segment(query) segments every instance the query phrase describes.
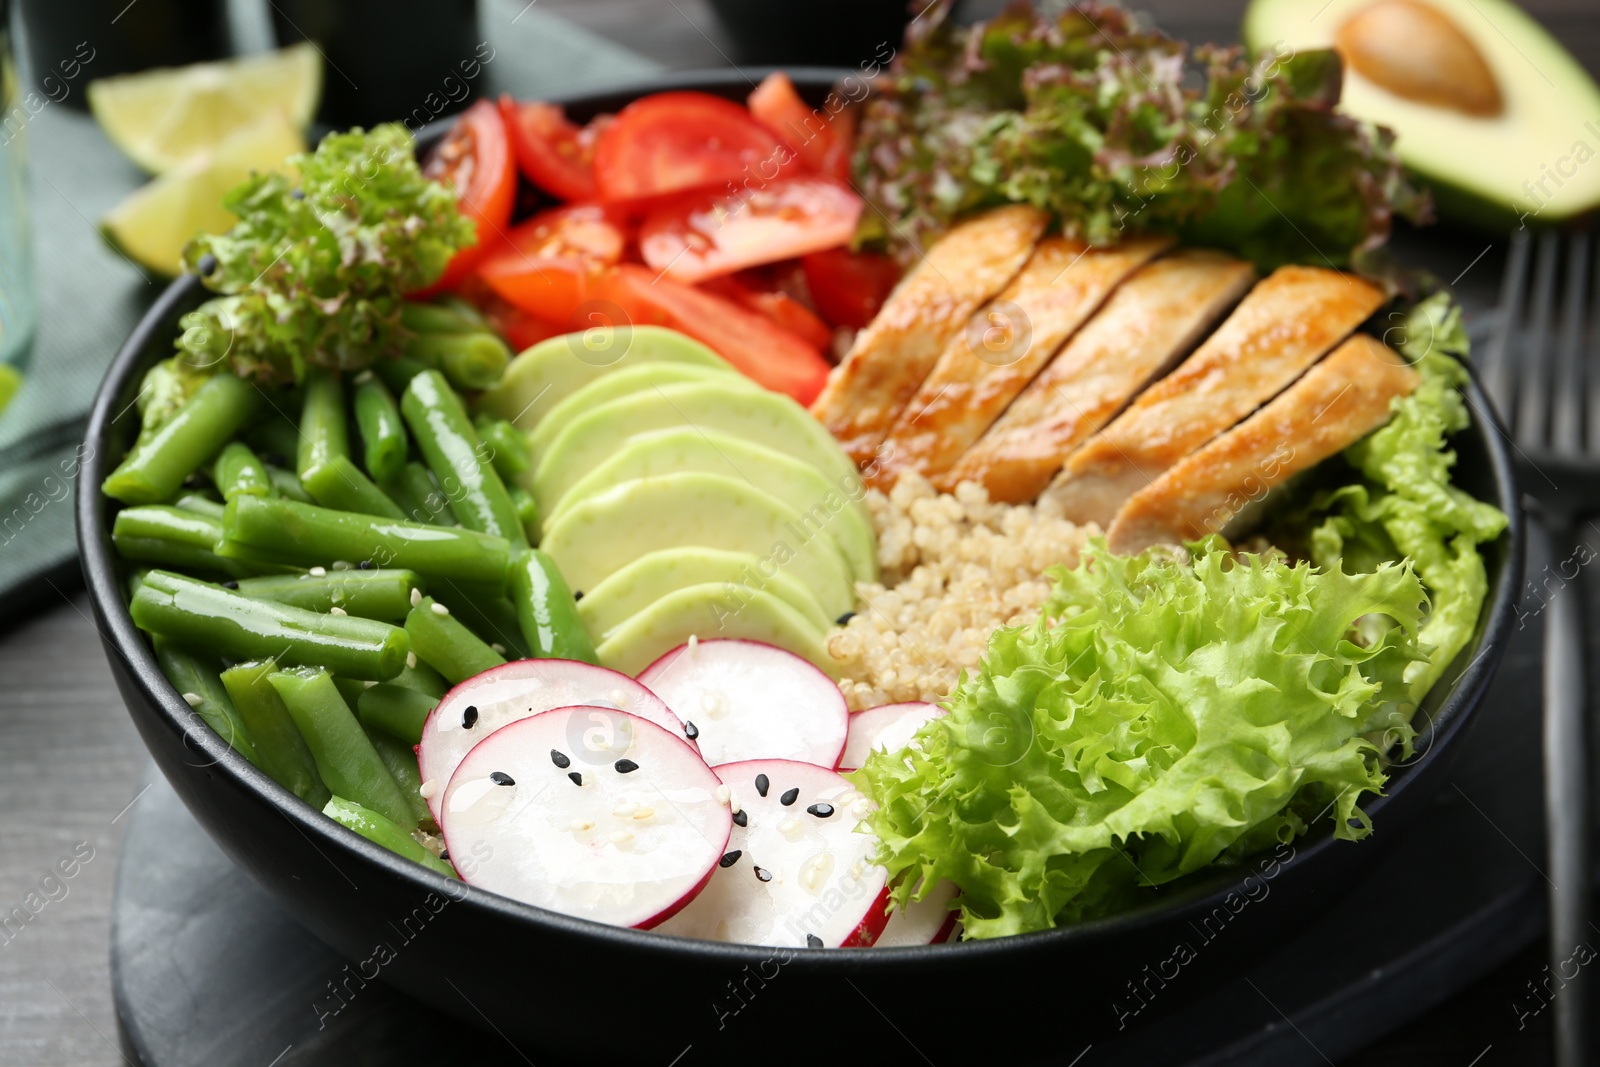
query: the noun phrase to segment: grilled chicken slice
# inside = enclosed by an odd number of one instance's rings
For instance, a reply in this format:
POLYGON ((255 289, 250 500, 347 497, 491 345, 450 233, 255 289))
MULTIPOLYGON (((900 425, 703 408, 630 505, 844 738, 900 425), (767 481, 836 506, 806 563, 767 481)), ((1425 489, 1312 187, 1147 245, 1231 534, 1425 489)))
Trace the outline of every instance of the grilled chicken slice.
POLYGON ((901 470, 915 469, 930 477, 944 473, 962 456, 1056 353, 1061 344, 1086 322, 1125 278, 1174 243, 1168 238, 1144 236, 1110 248, 1091 248, 1081 241, 1057 236, 1040 241, 1026 265, 1006 289, 980 311, 948 343, 935 366, 895 423, 872 481, 880 487, 891 487, 901 470))
POLYGON ((1007 284, 1027 260, 1048 222, 1046 213, 1025 205, 1010 205, 993 210, 954 228, 931 248, 893 292, 874 320, 858 334, 852 348, 832 374, 811 409, 859 465, 868 465, 907 402, 914 395, 952 337, 963 329, 974 312, 1007 284))
POLYGON ((1066 519, 1106 525, 1130 496, 1221 432, 1227 430, 1278 393, 1381 306, 1385 297, 1380 289, 1354 276, 1319 268, 1283 267, 1256 285, 1217 330, 1171 374, 1152 385, 1119 416, 1072 454, 1045 494, 1061 505, 1066 519))
POLYGON ((1342 451, 1389 420, 1393 400, 1413 393, 1420 377, 1398 353, 1372 337, 1359 333, 1344 343, 1258 412, 1167 470, 1123 504, 1108 532, 1108 545, 1114 553, 1131 554, 1158 543, 1182 543, 1223 531, 1241 511, 1262 499, 1274 486, 1342 451))
POLYGON ((1032 501, 1042 492, 1073 450, 1112 419, 1139 391, 1188 353, 1229 307, 1236 303, 1256 278, 1251 265, 1210 250, 1182 250, 1143 266, 1123 283, 951 470, 932 480, 947 492, 962 480, 984 484, 992 500, 1009 503, 1032 501))

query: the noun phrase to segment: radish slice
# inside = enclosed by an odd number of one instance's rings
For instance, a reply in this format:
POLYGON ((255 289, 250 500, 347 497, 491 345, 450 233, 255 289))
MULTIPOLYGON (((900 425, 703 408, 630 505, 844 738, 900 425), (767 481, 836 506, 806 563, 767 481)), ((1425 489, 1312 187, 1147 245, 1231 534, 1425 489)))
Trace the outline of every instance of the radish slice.
MULTIPOLYGON (((425 721, 417 750, 424 795, 437 822, 441 824, 441 795, 463 758, 480 741, 506 724, 555 708, 582 705, 623 710, 643 717, 683 737, 683 724, 660 699, 636 681, 618 672, 579 661, 555 659, 516 660, 468 678, 448 692, 425 721)), ((596 712, 580 731, 608 729, 608 721, 604 715, 596 712)))
POLYGON ((735 825, 724 856, 704 890, 657 930, 679 936, 762 945, 822 948, 872 944, 887 922, 886 870, 872 863, 877 837, 856 831, 861 818, 871 810, 871 803, 838 774, 813 764, 786 760, 754 760, 719 766, 714 771, 731 788, 735 825))
POLYGON ((698 742, 702 754, 710 765, 756 759, 787 759, 833 768, 843 750, 850 716, 843 694, 832 680, 805 659, 766 643, 739 639, 718 639, 684 644, 660 657, 640 674, 638 679, 674 710, 698 742))
POLYGON ((908 904, 905 908, 891 910, 883 931, 874 943, 876 947, 897 947, 943 943, 953 936, 960 912, 951 909, 947 905, 959 894, 959 887, 946 880, 940 880, 926 899, 908 904))
POLYGON ((947 714, 945 710, 931 703, 919 702, 907 702, 880 706, 851 714, 847 741, 838 765, 841 771, 858 770, 872 749, 895 751, 906 746, 924 723, 947 714))
POLYGON ((704 886, 724 854, 733 822, 719 779, 682 737, 644 718, 607 708, 571 707, 552 710, 500 727, 465 756, 443 795, 441 826, 447 848, 456 856, 473 858, 461 872, 470 883, 553 911, 615 925, 648 928, 671 915, 704 886), (607 720, 611 729, 601 733, 590 725, 596 715, 607 720))

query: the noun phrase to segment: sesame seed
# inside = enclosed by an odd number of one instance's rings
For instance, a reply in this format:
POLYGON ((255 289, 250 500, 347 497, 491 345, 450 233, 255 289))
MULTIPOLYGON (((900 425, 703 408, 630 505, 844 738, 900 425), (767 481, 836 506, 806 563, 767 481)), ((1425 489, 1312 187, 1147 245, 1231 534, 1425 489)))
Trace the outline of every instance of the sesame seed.
POLYGON ((739 860, 742 854, 742 850, 732 850, 723 855, 719 861, 719 867, 724 868, 730 867, 739 860))
POLYGON ((576 785, 582 786, 583 782, 581 772, 573 771, 568 774, 569 779, 576 785))
POLYGON ((771 872, 759 866, 754 866, 754 872, 758 880, 764 883, 772 881, 772 876, 771 872))
POLYGON ((368 570, 372 569, 372 562, 369 560, 363 560, 359 562, 358 567, 361 570, 368 570))
POLYGON ((653 817, 656 809, 646 806, 638 809, 632 816, 635 820, 645 820, 653 817))
POLYGON ((837 618, 836 625, 841 626, 846 626, 857 613, 853 611, 846 611, 837 618))
POLYGON ((192 692, 185 692, 181 696, 190 707, 197 707, 203 702, 203 698, 199 694, 192 692))
POLYGON ((731 800, 731 788, 725 784, 721 784, 716 789, 714 795, 718 803, 723 804, 728 804, 731 800))
POLYGON ((770 785, 769 777, 764 774, 758 774, 754 781, 755 786, 759 794, 763 798, 767 796, 770 785))
POLYGON ((340 616, 347 616, 348 613, 340 607, 336 606, 331 606, 329 610, 329 615, 340 616))
POLYGON ((575 603, 582 600, 584 595, 583 590, 574 590, 573 597, 575 603))
POLYGON ((824 943, 820 938, 813 934, 808 933, 806 939, 807 947, 812 948, 820 948, 824 947, 824 943))
POLYGON ((696 725, 691 721, 684 721, 684 733, 687 738, 691 740, 696 740, 700 733, 696 725))
POLYGON ((498 642, 493 642, 490 646, 493 651, 502 656, 504 656, 507 651, 506 646, 498 642))
POLYGON ((570 765, 570 758, 558 750, 552 749, 550 752, 551 759, 555 766, 561 769, 567 769, 570 765))
POLYGON ((360 372, 352 379, 353 383, 359 385, 372 381, 374 378, 373 372, 369 369, 360 372))
POLYGON ((309 574, 314 577, 326 577, 327 573, 327 569, 321 566, 314 566, 309 569, 309 574))
POLYGON ((631 817, 637 809, 637 805, 632 802, 624 802, 614 808, 612 814, 616 817, 622 818, 631 817))
POLYGON ((801 821, 794 817, 790 817, 782 821, 778 827, 779 832, 787 836, 792 837, 802 826, 801 821))
POLYGON ((571 829, 576 832, 581 832, 593 829, 594 825, 591 821, 583 819, 575 819, 571 825, 571 829))
POLYGON ((808 813, 819 818, 827 818, 831 816, 835 810, 831 804, 823 802, 809 806, 806 810, 808 813))
POLYGON ((448 616, 450 613, 448 608, 444 605, 435 601, 431 606, 431 610, 435 615, 442 616, 448 616))
POLYGON ((515 780, 509 775, 500 771, 495 771, 490 774, 490 780, 500 786, 511 786, 515 785, 515 780))
POLYGON ((419 606, 422 599, 422 594, 420 588, 413 587, 410 594, 410 602, 413 607, 419 606))
POLYGON ((609 835, 609 839, 613 844, 622 845, 627 843, 633 840, 633 834, 627 831, 615 831, 609 835))
POLYGON ((418 668, 418 660, 414 652, 408 650, 406 658, 406 663, 408 668, 415 670, 418 668))
POLYGON ((224 587, 233 590, 237 590, 239 587, 239 583, 235 580, 230 580, 223 583, 224 587))
POLYGON ((780 803, 785 806, 791 806, 798 800, 799 791, 797 786, 783 793, 780 798, 780 803))
POLYGON ((737 825, 745 828, 748 824, 748 816, 746 812, 742 811, 737 811, 732 816, 732 821, 737 825))
POLYGON ((430 799, 438 793, 438 784, 436 780, 431 779, 422 783, 419 789, 419 794, 425 799, 430 799))
POLYGON ((470 729, 475 725, 479 718, 479 710, 476 705, 467 705, 464 710, 462 720, 463 728, 470 729))
POLYGON ((616 761, 613 768, 620 774, 627 774, 638 769, 638 765, 633 761, 624 758, 616 761))

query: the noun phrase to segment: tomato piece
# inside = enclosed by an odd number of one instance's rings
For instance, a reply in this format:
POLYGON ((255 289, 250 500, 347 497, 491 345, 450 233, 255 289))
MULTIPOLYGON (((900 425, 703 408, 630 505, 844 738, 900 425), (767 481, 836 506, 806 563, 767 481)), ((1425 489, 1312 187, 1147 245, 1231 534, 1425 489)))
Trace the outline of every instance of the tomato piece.
POLYGON ((855 106, 845 107, 831 118, 832 142, 825 153, 819 171, 824 174, 853 185, 853 175, 852 166, 859 112, 855 106))
POLYGON ((594 200, 596 195, 593 167, 594 148, 600 133, 612 119, 603 115, 582 128, 568 120, 561 106, 537 102, 517 102, 508 95, 501 95, 499 107, 509 134, 516 163, 527 180, 540 189, 562 200, 594 200))
POLYGON ((865 327, 875 317, 900 277, 900 268, 890 257, 878 254, 851 252, 843 247, 809 254, 801 261, 812 300, 823 318, 835 325, 859 329, 865 327))
POLYGON ((479 101, 466 110, 421 167, 425 176, 449 186, 456 194, 460 211, 476 223, 477 243, 456 253, 439 279, 421 293, 425 295, 452 289, 486 256, 510 220, 516 190, 516 175, 505 124, 497 107, 489 101, 479 101))
POLYGON ((475 275, 465 280, 458 289, 458 293, 477 308, 497 334, 503 338, 514 352, 519 352, 545 339, 566 332, 562 327, 524 312, 499 296, 479 277, 475 275))
POLYGON ((679 331, 707 345, 730 362, 739 371, 764 387, 787 394, 807 406, 822 389, 830 367, 815 347, 765 317, 726 298, 658 275, 644 267, 623 263, 606 273, 602 298, 615 303, 627 322, 662 325, 679 331))
POLYGON ((833 340, 833 331, 820 317, 797 298, 781 289, 762 288, 739 276, 731 275, 706 281, 700 286, 705 290, 728 298, 764 315, 778 325, 825 353, 830 350, 833 340))
POLYGON ((860 197, 845 185, 821 176, 802 176, 779 180, 734 194, 698 194, 668 202, 647 214, 640 227, 640 253, 646 264, 679 281, 692 282, 845 244, 853 237, 864 205, 860 197))
POLYGON ((795 151, 801 161, 809 170, 819 173, 829 173, 826 168, 834 149, 835 134, 826 112, 805 103, 786 74, 780 71, 768 75, 749 96, 747 101, 750 113, 761 125, 795 151))
POLYGON ((597 139, 593 163, 595 184, 600 199, 612 202, 635 201, 698 189, 772 180, 793 167, 794 153, 778 141, 739 104, 702 92, 676 91, 646 96, 624 107, 597 139))
POLYGON ((478 266, 478 276, 499 296, 524 312, 553 323, 565 323, 582 302, 592 299, 596 276, 620 260, 628 240, 618 217, 606 207, 590 204, 565 206, 547 211, 514 227, 497 250, 478 266))

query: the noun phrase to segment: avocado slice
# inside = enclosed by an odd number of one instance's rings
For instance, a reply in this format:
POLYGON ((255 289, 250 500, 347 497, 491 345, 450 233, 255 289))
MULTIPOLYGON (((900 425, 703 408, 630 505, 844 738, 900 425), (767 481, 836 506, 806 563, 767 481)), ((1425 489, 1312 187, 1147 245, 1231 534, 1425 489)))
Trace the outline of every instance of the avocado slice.
POLYGON ((1441 214, 1500 230, 1526 221, 1557 222, 1600 205, 1600 89, 1573 57, 1531 17, 1506 0, 1253 0, 1246 14, 1242 36, 1252 53, 1264 59, 1337 46, 1346 60, 1341 111, 1396 131, 1395 148, 1403 163, 1431 186, 1441 214))
POLYGON ((554 439, 537 461, 531 488, 543 515, 553 513, 572 486, 623 446, 630 436, 655 429, 684 426, 718 430, 759 443, 811 464, 840 489, 859 493, 859 473, 826 429, 790 397, 729 382, 712 380, 662 386, 612 400, 572 420, 554 439))
POLYGON ((620 369, 650 362, 673 362, 732 369, 730 365, 708 347, 680 333, 657 326, 633 326, 604 331, 580 331, 546 339, 514 357, 498 384, 478 397, 477 409, 514 423, 519 429, 532 430, 546 413, 572 393, 599 378, 620 369))
POLYGON ((771 495, 742 480, 701 472, 683 472, 623 482, 570 508, 547 529, 539 547, 552 557, 572 588, 588 590, 639 557, 659 549, 690 545, 750 552, 769 567, 775 565, 811 589, 829 618, 853 609, 855 598, 849 562, 830 533, 805 524, 799 513, 771 495))
POLYGON ((809 589, 781 570, 775 570, 769 578, 761 574, 755 554, 692 546, 684 546, 651 552, 610 575, 578 601, 578 613, 590 635, 598 643, 633 616, 667 594, 691 586, 714 584, 722 590, 720 595, 742 603, 750 592, 768 592, 798 611, 822 639, 833 624, 809 589))
POLYGON ((691 363, 657 362, 625 367, 600 377, 574 392, 558 403, 542 418, 529 434, 528 441, 536 456, 541 453, 565 426, 575 417, 613 399, 651 387, 685 382, 721 378, 752 388, 761 388, 728 368, 719 368, 691 363))
POLYGON ((799 655, 835 678, 838 671, 819 636, 797 611, 779 598, 763 591, 748 593, 742 605, 730 598, 721 584, 709 583, 677 590, 664 596, 612 632, 596 649, 600 664, 633 676, 688 639, 739 638, 765 642, 799 655))
POLYGON ((857 581, 876 581, 878 576, 876 538, 869 514, 859 496, 853 501, 810 466, 773 449, 719 431, 690 427, 676 427, 633 435, 620 448, 571 487, 557 507, 545 519, 546 528, 573 505, 623 481, 691 470, 719 474, 748 482, 783 501, 817 527, 826 529, 842 547, 857 581))

